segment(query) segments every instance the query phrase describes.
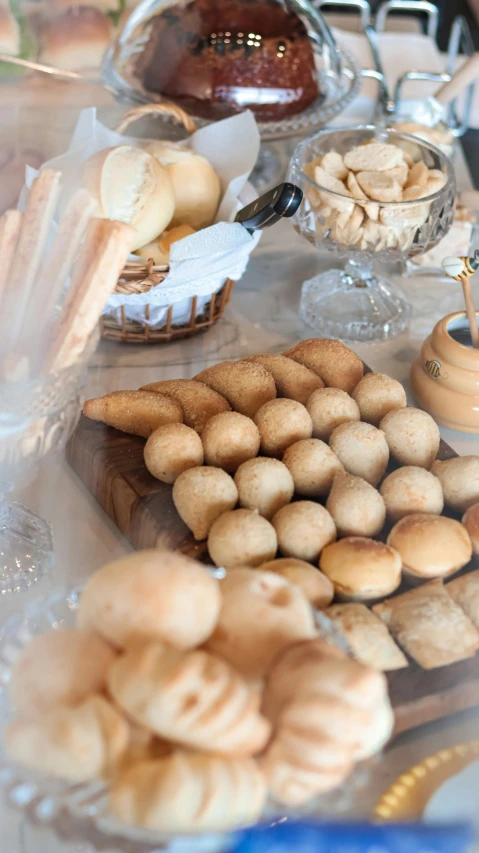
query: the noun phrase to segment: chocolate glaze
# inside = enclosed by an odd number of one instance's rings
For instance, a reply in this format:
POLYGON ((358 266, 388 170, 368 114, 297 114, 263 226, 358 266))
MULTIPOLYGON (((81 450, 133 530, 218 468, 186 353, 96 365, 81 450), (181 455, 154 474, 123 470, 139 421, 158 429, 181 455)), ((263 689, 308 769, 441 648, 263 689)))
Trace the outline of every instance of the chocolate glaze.
POLYGON ((259 120, 276 120, 301 112, 317 98, 319 93, 313 50, 305 28, 298 16, 287 11, 275 0, 194 0, 186 5, 175 5, 158 14, 152 21, 149 41, 137 63, 137 71, 145 88, 177 103, 189 112, 208 119, 216 119, 250 108, 259 120))

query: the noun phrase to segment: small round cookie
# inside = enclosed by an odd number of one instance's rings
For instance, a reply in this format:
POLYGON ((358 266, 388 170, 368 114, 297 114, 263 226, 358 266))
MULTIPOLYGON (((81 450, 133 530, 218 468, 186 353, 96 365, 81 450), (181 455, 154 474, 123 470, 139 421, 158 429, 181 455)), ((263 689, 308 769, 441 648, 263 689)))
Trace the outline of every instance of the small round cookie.
POLYGON ((382 478, 386 470, 389 459, 389 449, 384 434, 374 426, 363 422, 343 423, 333 431, 330 441, 330 447, 337 456, 347 472, 362 478, 375 487, 382 478))
POLYGON ((21 714, 29 716, 46 712, 57 706, 76 706, 94 693, 102 693, 106 686, 106 674, 116 657, 116 652, 101 636, 85 630, 69 629, 56 629, 35 637, 29 643, 14 664, 9 684, 9 692, 17 711, 21 714))
POLYGON ((328 443, 334 429, 342 423, 361 420, 358 405, 352 397, 343 390, 336 388, 324 388, 313 392, 307 402, 307 409, 312 419, 313 425, 313 437, 328 443))
POLYGON ((402 408, 407 406, 407 400, 404 388, 400 382, 386 375, 379 373, 366 373, 351 394, 358 405, 362 420, 377 427, 384 416, 391 411, 402 408))
POLYGON ((440 442, 440 435, 438 426, 431 416, 422 410, 411 407, 408 407, 389 412, 380 422, 380 428, 384 434, 392 456, 400 465, 415 466, 430 469, 438 453, 440 442))
POLYGON ((443 510, 444 502, 441 484, 438 478, 424 468, 413 466, 404 466, 394 471, 385 478, 380 488, 380 493, 384 500, 388 517, 395 522, 407 515, 415 513, 427 513, 440 515, 443 510))
POLYGON ((463 512, 479 500, 479 456, 462 456, 443 461, 436 460, 430 471, 440 480, 443 491, 445 505, 457 512, 463 512))
POLYGON ((474 555, 479 554, 479 503, 475 503, 468 508, 462 519, 462 523, 465 527, 471 540, 474 555))
POLYGON ((238 491, 240 507, 255 510, 266 519, 271 519, 280 508, 290 502, 294 493, 294 484, 292 476, 286 466, 280 460, 264 457, 259 457, 249 460, 241 465, 236 472, 234 480, 238 491))
POLYGON ((333 519, 324 507, 317 503, 310 501, 298 501, 283 507, 273 518, 272 522, 277 534, 279 551, 283 556, 316 563, 323 548, 336 539, 336 530, 333 519))
POLYGON ((392 594, 400 585, 402 564, 400 555, 393 547, 369 538, 352 536, 344 538, 326 547, 321 554, 319 565, 320 569, 332 581, 337 597, 343 601, 372 601, 392 594))
POLYGON ((260 364, 243 361, 237 362, 225 362, 209 367, 193 378, 196 380, 202 382, 226 398, 232 409, 248 417, 252 418, 263 404, 276 397, 276 386, 272 375, 260 364))
POLYGON ((266 572, 272 572, 280 575, 299 587, 312 606, 317 609, 325 609, 332 602, 334 595, 334 589, 332 583, 319 569, 304 561, 292 558, 280 558, 260 565, 259 570, 266 572))
POLYGON ((182 424, 169 424, 160 427, 151 434, 146 443, 144 450, 144 461, 149 472, 156 478, 165 483, 174 483, 178 476, 187 469, 203 464, 204 458, 202 441, 195 430, 182 424))
POLYGON ((387 542, 398 551, 402 559, 405 578, 412 584, 435 578, 450 576, 467 564, 472 556, 472 547, 469 535, 465 527, 459 522, 448 517, 421 513, 417 513, 404 517, 396 523, 389 534, 387 542))
POLYGON ((262 453, 267 456, 280 457, 289 446, 302 439, 311 437, 313 427, 311 418, 305 406, 292 399, 280 398, 271 401, 262 406, 255 415, 254 421, 260 431, 262 453))
POLYGON ((230 410, 230 405, 224 397, 203 383, 194 380, 177 379, 155 382, 145 386, 139 390, 150 391, 163 394, 179 403, 183 411, 184 423, 201 434, 205 425, 211 417, 222 412, 230 410))
POLYGON ((215 565, 229 569, 241 566, 249 566, 254 567, 275 557, 277 549, 277 537, 273 525, 254 510, 239 509, 222 514, 213 524, 208 535, 208 550, 211 558, 215 565))
POLYGON ((213 523, 220 515, 235 508, 238 498, 238 491, 232 477, 220 468, 205 466, 189 468, 178 476, 173 488, 173 501, 180 517, 193 533, 195 540, 201 540, 206 539, 213 523))
POLYGON ((336 525, 338 537, 354 536, 371 537, 378 535, 384 526, 386 515, 386 509, 384 501, 379 492, 364 479, 341 471, 335 475, 330 493, 325 507, 330 513, 336 525))
POLYGON ((331 488, 334 477, 338 472, 344 472, 343 466, 335 454, 326 443, 318 439, 311 439, 300 440, 286 450, 283 457, 283 462, 289 470, 293 478, 295 491, 298 495, 306 497, 320 497, 328 494, 331 488))
POLYGON ((328 387, 340 388, 350 394, 363 376, 364 368, 360 358, 340 341, 333 339, 308 339, 299 343, 284 355, 304 365, 319 375, 328 387))
POLYGON ((209 465, 221 468, 233 474, 241 464, 249 459, 256 457, 260 448, 260 434, 258 428, 251 419, 237 412, 225 412, 212 417, 205 426, 202 435, 205 463, 209 465))
POLYGON ((283 355, 267 354, 258 354, 250 357, 245 361, 252 361, 260 364, 273 375, 276 386, 277 396, 294 400, 305 405, 311 394, 317 389, 325 387, 322 379, 315 373, 303 365, 283 355))

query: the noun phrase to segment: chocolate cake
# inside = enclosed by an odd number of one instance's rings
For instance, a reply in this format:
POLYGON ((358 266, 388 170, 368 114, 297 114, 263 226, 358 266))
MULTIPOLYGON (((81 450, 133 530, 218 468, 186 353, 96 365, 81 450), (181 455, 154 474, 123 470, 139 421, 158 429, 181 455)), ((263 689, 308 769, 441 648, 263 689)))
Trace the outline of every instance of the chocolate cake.
POLYGON ((297 15, 287 11, 277 0, 194 0, 185 5, 177 2, 152 18, 148 43, 137 61, 137 72, 146 90, 172 100, 190 113, 208 119, 218 119, 250 108, 259 120, 277 120, 299 113, 311 104, 319 95, 318 83, 312 46, 304 25, 297 15))

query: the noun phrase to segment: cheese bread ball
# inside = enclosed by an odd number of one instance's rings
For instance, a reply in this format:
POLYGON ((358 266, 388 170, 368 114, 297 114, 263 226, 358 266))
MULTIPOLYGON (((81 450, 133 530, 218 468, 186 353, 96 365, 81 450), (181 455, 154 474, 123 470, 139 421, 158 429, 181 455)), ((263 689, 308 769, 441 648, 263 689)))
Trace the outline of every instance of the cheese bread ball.
POLYGON ((202 435, 205 463, 209 465, 221 468, 228 472, 233 473, 244 462, 257 456, 260 448, 260 434, 258 428, 250 418, 236 412, 223 412, 210 419, 204 428, 202 435))
POLYGON ((280 558, 263 564, 258 568, 262 571, 278 574, 299 587, 312 606, 317 609, 323 609, 329 606, 334 596, 334 588, 330 581, 319 569, 304 561, 292 558, 280 558))
POLYGON ((365 480, 359 477, 343 472, 335 475, 332 486, 326 505, 335 523, 339 537, 352 536, 374 537, 378 535, 384 526, 386 515, 385 503, 379 492, 365 480))
POLYGON ((351 350, 338 340, 324 339, 309 339, 301 342, 283 354, 304 365, 319 375, 328 387, 340 388, 350 394, 363 376, 364 368, 361 359, 351 350))
POLYGON ((415 466, 430 469, 438 453, 440 442, 440 435, 438 426, 431 416, 422 410, 411 407, 408 407, 392 411, 381 420, 380 427, 385 436, 391 455, 401 465, 415 466))
POLYGON ((267 456, 280 457, 289 446, 302 439, 311 437, 313 427, 311 418, 306 408, 296 401, 284 398, 280 398, 269 402, 262 406, 255 415, 254 421, 260 431, 262 453, 267 456))
POLYGON ((443 491, 445 505, 458 512, 463 512, 479 500, 479 456, 462 456, 443 461, 435 461, 430 471, 440 480, 443 491))
POLYGON ((204 460, 203 447, 201 439, 195 430, 182 424, 169 424, 160 427, 151 434, 146 443, 144 450, 144 459, 147 468, 152 475, 161 481, 167 483, 173 483, 181 473, 189 468, 202 465, 204 460))
POLYGON ((220 515, 235 508, 238 499, 238 491, 232 477, 220 468, 204 466, 191 468, 179 475, 173 487, 173 501, 180 517, 193 533, 195 540, 202 540, 207 537, 213 523, 220 515))
POLYGON ((309 501, 298 501, 282 508, 273 518, 272 522, 277 534, 280 553, 286 557, 291 557, 308 562, 316 563, 323 548, 336 539, 336 530, 334 522, 330 514, 324 507, 317 503, 309 501))
POLYGON ((313 422, 313 437, 323 441, 328 442, 333 431, 336 427, 346 422, 360 420, 360 410, 355 400, 343 390, 336 388, 324 388, 313 392, 309 398, 306 405, 313 422))
POLYGON ((361 380, 353 391, 352 396, 358 405, 362 420, 372 424, 377 427, 384 416, 391 411, 402 408, 407 406, 407 400, 405 391, 401 383, 386 375, 379 373, 367 373, 361 380))
POLYGON ((335 474, 344 470, 342 465, 338 458, 326 443, 318 439, 307 439, 297 442, 287 449, 283 457, 283 461, 291 473, 294 482, 295 492, 299 495, 306 497, 320 497, 328 494, 331 488, 335 474))
POLYGON ((386 470, 389 459, 389 449, 384 434, 374 426, 361 422, 343 423, 333 431, 330 441, 330 447, 337 456, 347 472, 362 478, 375 487, 382 478, 386 470))
POLYGON ((280 508, 290 502, 294 493, 294 484, 292 476, 286 466, 280 460, 264 457, 257 457, 242 464, 237 471, 234 479, 238 492, 240 505, 245 508, 254 510, 267 519, 271 519, 280 508))
POLYGON ((213 524, 210 530, 208 538, 208 551, 215 565, 226 568, 234 568, 240 566, 258 566, 262 563, 273 558, 276 554, 277 548, 277 537, 274 527, 264 518, 253 510, 241 509, 222 514, 213 524))
POLYGON ((415 466, 404 466, 394 471, 385 478, 380 488, 380 492, 384 500, 388 517, 395 522, 407 515, 420 512, 440 515, 443 511, 444 503, 442 488, 439 479, 430 472, 423 468, 415 466))

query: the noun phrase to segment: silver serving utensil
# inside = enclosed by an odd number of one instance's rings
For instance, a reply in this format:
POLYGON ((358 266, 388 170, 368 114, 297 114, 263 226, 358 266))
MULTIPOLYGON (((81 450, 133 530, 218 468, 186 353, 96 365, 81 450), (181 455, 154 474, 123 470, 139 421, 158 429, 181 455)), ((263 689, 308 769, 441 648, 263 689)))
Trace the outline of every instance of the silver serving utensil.
MULTIPOLYGON (((435 95, 427 98, 414 111, 413 120, 428 127, 434 127, 439 123, 447 120, 447 109, 453 100, 468 87, 479 79, 479 53, 476 53, 467 60, 440 88, 435 95)), ((424 79, 424 72, 417 72, 416 79, 424 79)), ((414 72, 408 73, 408 79, 413 79, 414 72)), ((440 79, 442 75, 435 76, 431 75, 431 79, 440 79)), ((448 74, 443 76, 447 78, 448 74)))

